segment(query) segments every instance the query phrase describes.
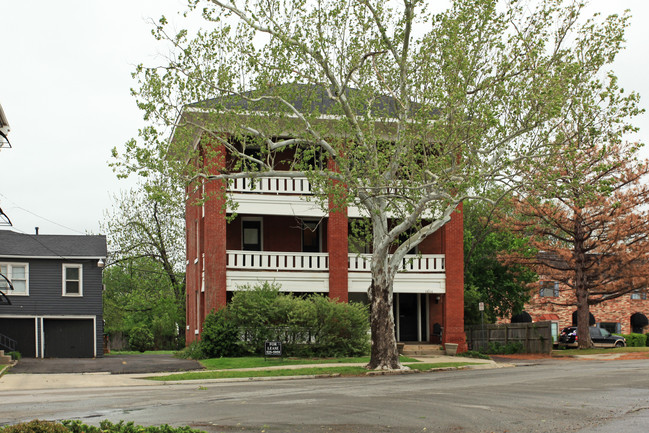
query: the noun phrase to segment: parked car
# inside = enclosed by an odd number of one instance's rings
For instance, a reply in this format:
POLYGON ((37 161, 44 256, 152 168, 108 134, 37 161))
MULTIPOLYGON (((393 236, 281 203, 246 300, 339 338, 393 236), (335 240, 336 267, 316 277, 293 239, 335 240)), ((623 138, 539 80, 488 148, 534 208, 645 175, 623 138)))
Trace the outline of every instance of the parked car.
MULTIPOLYGON (((610 334, 610 332, 603 328, 593 327, 589 327, 590 336, 594 346, 597 347, 622 347, 626 346, 626 341, 624 337, 610 334)), ((559 338, 559 347, 578 347, 578 342, 577 327, 575 326, 563 328, 559 338)))

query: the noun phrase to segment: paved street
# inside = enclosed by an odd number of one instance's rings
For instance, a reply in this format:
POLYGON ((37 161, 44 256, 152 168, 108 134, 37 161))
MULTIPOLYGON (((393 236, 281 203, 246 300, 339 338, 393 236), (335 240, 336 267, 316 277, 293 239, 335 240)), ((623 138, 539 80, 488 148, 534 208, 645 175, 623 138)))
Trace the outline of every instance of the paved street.
POLYGON ((176 385, 131 386, 127 387, 4 391, 0 403, 0 423, 12 423, 36 418, 45 419, 77 418, 96 425, 101 419, 133 421, 142 424, 190 425, 208 431, 323 432, 414 432, 419 431, 464 432, 556 432, 571 431, 592 432, 647 431, 649 427, 649 360, 607 361, 557 360, 537 364, 503 369, 454 371, 392 376, 303 380, 191 383, 176 385))

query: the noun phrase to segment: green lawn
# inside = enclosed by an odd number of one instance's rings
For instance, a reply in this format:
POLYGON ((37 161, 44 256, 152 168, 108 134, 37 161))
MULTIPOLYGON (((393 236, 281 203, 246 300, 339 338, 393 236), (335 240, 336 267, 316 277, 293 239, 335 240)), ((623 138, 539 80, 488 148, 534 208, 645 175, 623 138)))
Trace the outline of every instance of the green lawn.
POLYGON ((452 367, 454 368, 471 365, 479 365, 483 363, 467 362, 448 362, 446 363, 427 363, 405 364, 412 369, 416 369, 422 371, 429 370, 435 368, 448 368, 452 367))
MULTIPOLYGON (((272 366, 295 365, 350 363, 359 363, 368 364, 370 357, 326 358, 278 358, 248 357, 237 357, 235 358, 216 358, 200 360, 201 364, 207 369, 212 370, 222 370, 238 368, 251 368, 272 366)), ((401 362, 418 362, 418 360, 412 358, 401 356, 401 362)))
MULTIPOLYGON (((148 379, 160 381, 176 381, 233 378, 266 377, 300 376, 303 375, 318 375, 335 374, 359 376, 368 372, 368 370, 360 366, 333 366, 331 367, 309 367, 294 369, 255 370, 239 371, 208 371, 179 373, 162 376, 158 376, 148 377, 148 379)), ((418 362, 404 364, 412 369, 416 369, 422 371, 426 371, 435 368, 453 368, 470 365, 475 365, 480 363, 464 362, 434 363, 424 363, 418 362)), ((350 359, 363 359, 361 358, 347 358, 350 359)), ((344 362, 342 361, 332 361, 335 362, 344 362)))
POLYGON ((362 367, 305 367, 307 368, 293 369, 263 370, 243 371, 219 371, 191 372, 159 376, 148 377, 148 379, 160 381, 178 381, 208 379, 233 378, 262 377, 272 377, 293 376, 310 375, 333 374, 356 375, 364 374, 367 370, 362 367))
POLYGON ((620 353, 643 352, 648 352, 649 356, 649 347, 625 347, 621 348, 604 348, 582 349, 568 349, 552 350, 552 357, 558 357, 578 355, 600 354, 613 353, 620 353))

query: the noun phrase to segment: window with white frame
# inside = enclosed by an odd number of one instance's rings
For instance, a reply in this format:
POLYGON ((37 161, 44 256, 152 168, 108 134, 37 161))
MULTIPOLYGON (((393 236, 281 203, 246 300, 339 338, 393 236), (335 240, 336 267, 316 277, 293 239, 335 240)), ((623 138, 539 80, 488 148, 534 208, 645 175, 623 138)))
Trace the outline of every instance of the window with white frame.
POLYGON ((83 296, 82 277, 82 265, 78 264, 63 264, 63 296, 83 296))
POLYGON ((646 290, 642 289, 639 289, 632 292, 631 293, 631 299, 634 300, 646 300, 647 298, 647 294, 646 290))
POLYGON ((559 297, 559 282, 555 281, 541 281, 540 286, 541 284, 539 295, 542 297, 559 297))
POLYGON ((29 296, 29 284, 28 280, 29 270, 29 265, 26 263, 0 263, 0 272, 10 281, 13 287, 12 291, 4 278, 0 278, 0 290, 7 295, 29 296))

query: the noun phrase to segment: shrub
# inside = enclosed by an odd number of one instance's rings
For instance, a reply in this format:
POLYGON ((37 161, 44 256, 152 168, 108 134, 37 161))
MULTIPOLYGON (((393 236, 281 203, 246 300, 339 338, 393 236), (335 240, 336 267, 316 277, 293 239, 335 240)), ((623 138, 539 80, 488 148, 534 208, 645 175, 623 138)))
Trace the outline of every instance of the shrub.
POLYGON ((12 352, 8 352, 5 354, 11 356, 13 360, 20 360, 22 357, 21 353, 17 351, 10 351, 12 352))
POLYGON ((202 431, 193 429, 189 427, 172 427, 168 425, 143 427, 132 422, 125 423, 123 420, 118 423, 112 423, 107 420, 100 421, 100 427, 89 426, 78 420, 66 420, 61 423, 63 423, 71 433, 203 433, 202 431))
POLYGON ((69 433, 68 429, 64 425, 49 421, 32 420, 32 421, 4 427, 5 428, 0 428, 0 433, 69 433))
POLYGON ((618 334, 622 336, 626 339, 626 345, 629 347, 645 347, 647 344, 647 335, 643 334, 632 333, 630 334, 618 334))
POLYGON ((203 330, 201 335, 200 348, 203 355, 208 358, 237 356, 240 354, 239 345, 239 330, 237 324, 228 317, 227 309, 223 309, 216 311, 212 311, 206 318, 203 324, 203 330))
POLYGON ((367 306, 359 303, 341 303, 320 295, 315 295, 309 298, 314 306, 316 316, 315 321, 316 330, 314 351, 320 356, 357 356, 367 354, 369 350, 369 318, 367 306))
POLYGON ((202 350, 201 345, 199 341, 193 341, 186 347, 179 351, 174 353, 174 356, 183 359, 202 359, 206 358, 206 357, 202 350))
POLYGON ((490 359, 490 357, 489 356, 478 351, 470 350, 468 350, 462 353, 456 355, 458 356, 463 357, 482 359, 490 359))
POLYGON ((132 350, 136 350, 142 352, 150 349, 153 347, 154 339, 153 335, 149 328, 143 325, 138 325, 131 329, 129 336, 129 344, 132 350))
POLYGON ((243 352, 262 354, 265 340, 281 341, 283 345, 283 354, 293 356, 351 356, 367 354, 369 350, 369 314, 366 306, 359 303, 339 303, 321 295, 312 295, 304 298, 281 292, 276 284, 264 283, 257 286, 236 292, 227 308, 228 321, 236 324, 239 328, 243 352))
POLYGON ((29 422, 4 427, 0 427, 0 433, 203 433, 202 431, 193 429, 189 427, 172 427, 168 425, 154 426, 144 427, 131 422, 125 423, 123 420, 118 423, 112 423, 107 420, 100 421, 100 427, 84 424, 79 420, 65 420, 59 423, 48 421, 33 420, 29 422))
POLYGON ((510 354, 521 353, 525 350, 522 342, 516 341, 512 341, 504 345, 499 342, 489 342, 486 348, 481 349, 481 353, 494 354, 510 354))

